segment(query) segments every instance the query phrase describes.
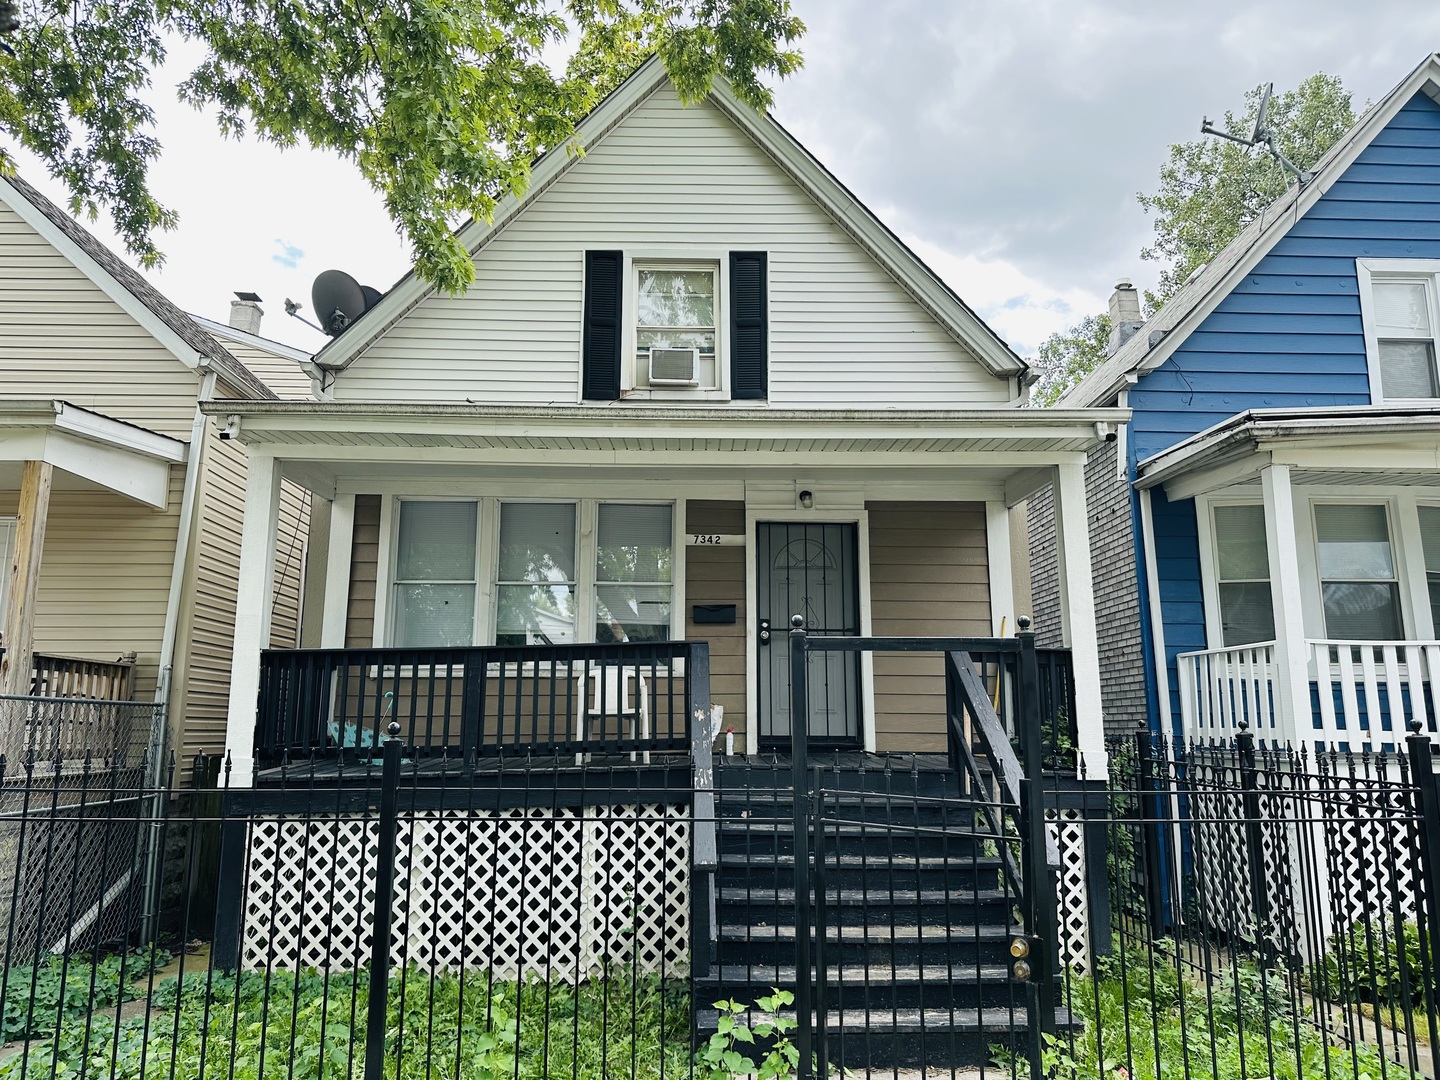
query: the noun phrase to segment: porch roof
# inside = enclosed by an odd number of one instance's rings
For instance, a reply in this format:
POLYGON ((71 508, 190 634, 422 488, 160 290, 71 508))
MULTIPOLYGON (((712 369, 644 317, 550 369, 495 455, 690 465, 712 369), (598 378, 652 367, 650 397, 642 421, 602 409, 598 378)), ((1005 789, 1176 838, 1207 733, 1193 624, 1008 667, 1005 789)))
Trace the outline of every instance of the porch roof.
POLYGON ((63 473, 156 508, 165 508, 169 497, 169 466, 187 461, 187 443, 58 399, 23 399, 0 401, 0 486, 19 486, 5 483, 13 465, 27 461, 45 461, 63 473))
MULTIPOLYGON (((561 463, 574 453, 589 464, 602 454, 612 461, 627 453, 663 453, 678 461, 699 454, 690 464, 715 464, 716 455, 782 453, 958 454, 1014 451, 1085 452, 1131 416, 1128 409, 805 410, 740 407, 681 407, 637 405, 504 406, 469 404, 409 404, 248 401, 203 402, 203 411, 221 418, 233 436, 250 446, 270 448, 274 454, 324 460, 414 458, 414 448, 466 452, 479 459, 487 451, 545 452, 561 463)), ((426 461, 464 459, 427 455, 426 461)))
POLYGON ((1244 411, 1139 463, 1136 485, 1141 488, 1163 487, 1170 498, 1187 498, 1257 479, 1266 465, 1288 465, 1296 484, 1370 484, 1440 486, 1440 406, 1418 404, 1413 406, 1359 406, 1299 410, 1269 409, 1244 411))

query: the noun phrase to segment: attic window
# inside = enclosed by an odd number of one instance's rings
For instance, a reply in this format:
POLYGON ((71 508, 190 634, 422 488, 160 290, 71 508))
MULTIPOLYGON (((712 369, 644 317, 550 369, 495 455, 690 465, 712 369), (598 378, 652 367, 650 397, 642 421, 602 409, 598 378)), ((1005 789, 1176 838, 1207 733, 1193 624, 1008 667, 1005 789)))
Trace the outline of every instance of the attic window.
POLYGON ((720 388, 717 348, 718 264, 635 264, 636 326, 635 387, 680 390, 688 389, 713 390, 720 388))
POLYGON ((1440 399, 1440 372, 1437 368, 1437 330, 1440 326, 1440 308, 1437 304, 1437 278, 1440 274, 1440 262, 1409 260, 1358 260, 1362 309, 1373 403, 1440 399))

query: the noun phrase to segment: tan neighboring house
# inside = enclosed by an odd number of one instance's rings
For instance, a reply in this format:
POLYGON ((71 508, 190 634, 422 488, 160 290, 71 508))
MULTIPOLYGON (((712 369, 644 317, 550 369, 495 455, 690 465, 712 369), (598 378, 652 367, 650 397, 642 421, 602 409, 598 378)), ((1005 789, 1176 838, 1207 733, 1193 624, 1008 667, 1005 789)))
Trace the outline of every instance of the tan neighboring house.
MULTIPOLYGON (((1083 470, 1087 451, 1109 435, 1125 409, 1024 409, 1027 365, 771 117, 754 112, 720 85, 706 101, 685 108, 657 61, 640 69, 580 126, 583 156, 560 149, 538 161, 528 193, 459 232, 476 261, 476 281, 462 296, 439 294, 414 277, 404 279, 315 356, 321 401, 249 400, 205 405, 252 455, 228 740, 239 781, 264 774, 292 751, 325 755, 371 746, 393 719, 415 752, 560 751, 589 744, 575 726, 609 722, 593 668, 628 656, 630 689, 608 700, 661 747, 682 654, 663 642, 708 642, 709 691, 740 751, 789 746, 787 623, 800 612, 816 634, 988 636, 1017 627, 1008 509, 1042 486, 1058 480, 1066 590, 1062 635, 1072 645, 1080 740, 1092 770, 1104 769, 1083 470), (320 639, 325 655, 269 651, 281 616, 268 603, 288 528, 274 494, 291 481, 332 506, 326 559, 313 576, 322 611, 320 639)), ((837 655, 814 689, 813 742, 840 750, 934 752, 946 749, 945 684, 939 657, 837 655)))
MULTIPOLYGON (((237 299, 232 327, 185 315, 62 210, 18 177, 0 178, 0 565, 6 569, 0 584, 0 692, 8 696, 156 701, 165 704, 170 745, 186 760, 199 751, 220 752, 224 738, 247 464, 244 448, 226 439, 198 408, 204 399, 288 400, 310 397, 310 382, 300 366, 306 355, 258 336, 259 305, 237 299)), ((308 517, 308 493, 286 484, 277 519, 274 612, 269 644, 296 645, 308 517)), ((12 729, 5 748, 17 751, 12 729)))

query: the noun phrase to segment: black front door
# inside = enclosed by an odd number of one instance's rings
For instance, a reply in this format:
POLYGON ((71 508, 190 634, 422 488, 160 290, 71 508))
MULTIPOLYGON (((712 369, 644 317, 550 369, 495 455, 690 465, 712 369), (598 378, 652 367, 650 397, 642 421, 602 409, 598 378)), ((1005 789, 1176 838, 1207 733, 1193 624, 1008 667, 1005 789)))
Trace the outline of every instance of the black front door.
MULTIPOLYGON (((762 745, 788 747, 791 735, 789 630, 791 615, 803 614, 808 632, 816 636, 860 635, 858 555, 858 532, 856 524, 783 523, 759 523, 757 541, 757 619, 771 628, 770 641, 758 643, 759 733, 762 745)), ((853 748, 860 743, 861 689, 859 655, 854 653, 813 653, 809 662, 810 739, 813 744, 853 748)))

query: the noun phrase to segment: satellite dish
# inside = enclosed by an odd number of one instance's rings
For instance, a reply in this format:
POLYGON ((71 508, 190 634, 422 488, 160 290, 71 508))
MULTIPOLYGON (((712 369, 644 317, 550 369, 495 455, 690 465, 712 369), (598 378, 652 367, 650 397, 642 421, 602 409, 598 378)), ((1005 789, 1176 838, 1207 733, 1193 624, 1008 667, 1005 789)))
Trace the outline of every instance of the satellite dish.
POLYGON ((340 270, 326 270, 317 276, 312 286, 312 306, 325 332, 332 337, 337 336, 369 309, 380 296, 376 290, 361 286, 354 278, 340 270))
POLYGON ((1273 82, 1266 84, 1257 113, 1255 127, 1251 139, 1252 145, 1267 141, 1269 132, 1267 123, 1268 111, 1273 92, 1273 82))

